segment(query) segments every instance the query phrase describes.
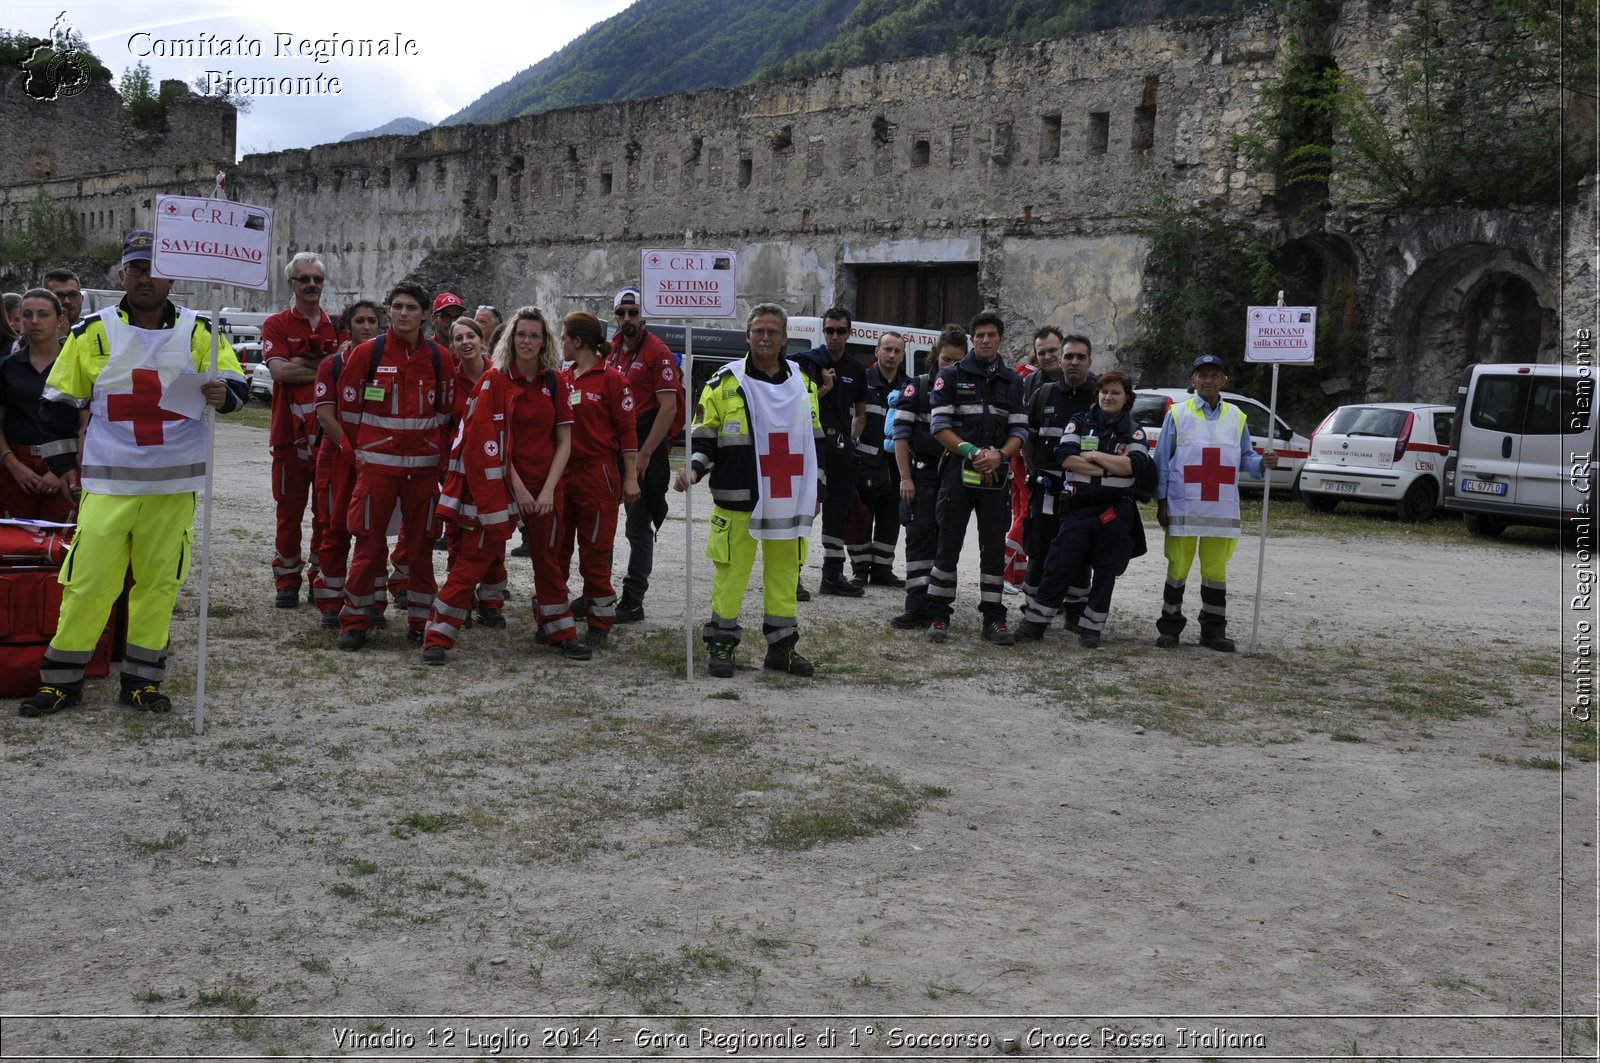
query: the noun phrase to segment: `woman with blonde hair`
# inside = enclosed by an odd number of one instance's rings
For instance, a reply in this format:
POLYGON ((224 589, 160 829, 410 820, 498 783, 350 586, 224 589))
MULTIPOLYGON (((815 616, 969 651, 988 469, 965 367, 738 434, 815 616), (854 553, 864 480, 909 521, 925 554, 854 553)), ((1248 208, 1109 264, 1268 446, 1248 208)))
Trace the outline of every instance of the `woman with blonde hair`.
POLYGON ((565 316, 561 334, 561 351, 569 365, 560 372, 569 390, 574 423, 571 460, 563 483, 564 500, 558 553, 563 572, 569 573, 575 538, 584 596, 588 601, 586 643, 594 648, 605 644, 616 619, 616 594, 612 581, 613 547, 620 503, 637 501, 640 492, 635 475, 637 448, 634 402, 623 373, 609 366, 598 350, 604 341, 604 328, 593 314, 577 310, 565 316))
POLYGON ((460 549, 426 631, 422 658, 428 664, 445 664, 458 631, 468 617, 474 591, 509 538, 518 518, 529 524, 538 628, 552 649, 575 661, 591 657, 590 646, 578 640, 556 547, 561 538, 561 479, 570 455, 573 414, 568 390, 558 374, 562 359, 550 341, 548 321, 536 307, 518 309, 495 352, 492 369, 484 373, 471 398, 452 455, 438 511, 440 518, 461 528, 460 549))

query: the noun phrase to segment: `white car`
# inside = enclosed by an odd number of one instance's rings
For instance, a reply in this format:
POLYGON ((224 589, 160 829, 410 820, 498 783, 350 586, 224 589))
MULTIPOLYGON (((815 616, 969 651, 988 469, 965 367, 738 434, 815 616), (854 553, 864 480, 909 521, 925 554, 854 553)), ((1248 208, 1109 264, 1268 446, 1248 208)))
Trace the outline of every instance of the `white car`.
POLYGON ((1374 403, 1341 406, 1330 413, 1313 433, 1310 454, 1302 472, 1300 492, 1308 508, 1331 512, 1340 500, 1393 505, 1400 520, 1417 523, 1431 516, 1442 495, 1444 463, 1455 415, 1454 407, 1432 404, 1374 403))
MULTIPOLYGON (((1293 490, 1310 448, 1310 440, 1297 433, 1279 416, 1271 436, 1271 443, 1280 460, 1279 467, 1271 472, 1271 481, 1275 491, 1293 490)), ((1135 424, 1145 429, 1152 451, 1157 443, 1167 410, 1175 403, 1184 402, 1193 394, 1186 388, 1155 388, 1137 390, 1131 416, 1135 424)), ((1266 405, 1239 394, 1222 391, 1222 399, 1238 407, 1245 414, 1254 450, 1261 453, 1268 438, 1269 409, 1266 405)), ((1262 481, 1241 472, 1239 479, 1240 489, 1261 489, 1262 481)))
POLYGON ((252 396, 265 403, 271 403, 273 392, 273 382, 268 362, 256 362, 250 368, 249 382, 250 392, 252 396))

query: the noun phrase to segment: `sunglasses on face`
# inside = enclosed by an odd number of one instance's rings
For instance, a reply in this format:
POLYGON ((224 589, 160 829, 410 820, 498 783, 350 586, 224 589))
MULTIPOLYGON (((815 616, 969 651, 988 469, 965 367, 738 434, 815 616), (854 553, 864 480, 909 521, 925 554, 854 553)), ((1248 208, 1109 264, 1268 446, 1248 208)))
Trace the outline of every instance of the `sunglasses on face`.
POLYGON ((325 281, 323 275, 295 275, 289 279, 297 283, 320 285, 325 281))
POLYGON ((617 316, 623 318, 630 318, 640 316, 640 308, 632 306, 618 308, 615 312, 617 316))
POLYGON ((824 327, 823 331, 825 335, 832 336, 847 336, 849 333, 849 328, 831 327, 824 327))

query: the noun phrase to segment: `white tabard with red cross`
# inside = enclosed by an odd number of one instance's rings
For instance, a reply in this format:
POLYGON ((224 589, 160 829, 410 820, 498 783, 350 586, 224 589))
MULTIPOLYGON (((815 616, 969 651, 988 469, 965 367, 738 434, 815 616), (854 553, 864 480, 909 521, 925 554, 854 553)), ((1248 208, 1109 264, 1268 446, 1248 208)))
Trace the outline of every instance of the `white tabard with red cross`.
POLYGON ((1216 419, 1207 421, 1195 398, 1172 407, 1172 431, 1177 433, 1174 456, 1168 468, 1167 498, 1169 519, 1167 535, 1238 538, 1240 534, 1240 513, 1238 479, 1245 419, 1241 410, 1223 401, 1216 419))
POLYGON ((109 349, 109 358, 94 382, 81 462, 81 482, 85 491, 114 495, 176 494, 203 489, 206 454, 206 435, 203 420, 186 416, 161 407, 162 396, 181 375, 199 376, 191 346, 196 317, 194 310, 181 309, 173 329, 146 330, 127 325, 112 306, 100 314, 109 349))
POLYGON ((794 539, 808 536, 815 516, 818 480, 811 401, 802 374, 791 371, 779 385, 747 376, 743 359, 729 364, 739 383, 756 452, 758 489, 750 523, 750 535, 757 539, 794 539))

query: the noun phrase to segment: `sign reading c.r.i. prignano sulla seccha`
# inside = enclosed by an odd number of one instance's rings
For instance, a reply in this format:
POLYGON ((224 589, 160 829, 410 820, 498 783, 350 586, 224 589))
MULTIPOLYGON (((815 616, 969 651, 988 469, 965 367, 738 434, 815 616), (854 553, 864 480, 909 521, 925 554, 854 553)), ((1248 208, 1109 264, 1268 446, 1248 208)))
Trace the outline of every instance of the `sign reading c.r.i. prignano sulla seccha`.
POLYGON ((1246 363, 1313 363, 1316 332, 1316 307, 1250 306, 1247 311, 1246 363))
POLYGON ((265 290, 269 285, 272 209, 220 199, 179 196, 159 196, 155 204, 153 274, 166 279, 199 281, 265 290))

